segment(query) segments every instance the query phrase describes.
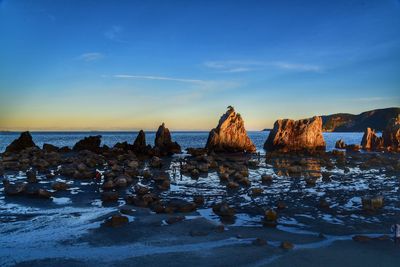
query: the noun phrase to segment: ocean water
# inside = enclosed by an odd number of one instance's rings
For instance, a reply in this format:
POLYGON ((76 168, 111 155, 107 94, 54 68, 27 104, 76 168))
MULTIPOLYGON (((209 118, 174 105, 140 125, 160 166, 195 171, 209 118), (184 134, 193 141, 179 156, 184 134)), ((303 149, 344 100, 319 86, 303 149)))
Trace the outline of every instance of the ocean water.
MULTIPOLYGON (((102 135, 102 144, 112 147, 118 142, 124 142, 133 143, 138 133, 139 132, 31 132, 34 142, 41 147, 45 143, 49 143, 59 147, 66 146, 72 147, 76 142, 90 135, 102 135)), ((172 138, 181 145, 183 149, 190 147, 204 147, 207 141, 208 136, 208 132, 205 131, 187 132, 172 132, 172 138)), ((346 144, 360 144, 363 133, 360 132, 344 133, 324 133, 324 137, 327 145, 327 150, 333 150, 336 141, 341 138, 345 141, 346 144)), ((263 152, 263 145, 269 135, 269 131, 250 131, 247 133, 256 146, 258 151, 263 152)), ((0 152, 4 152, 6 147, 15 139, 19 136, 20 132, 2 132, 0 135, 0 152)), ((146 140, 149 145, 154 145, 155 132, 146 132, 146 140)))

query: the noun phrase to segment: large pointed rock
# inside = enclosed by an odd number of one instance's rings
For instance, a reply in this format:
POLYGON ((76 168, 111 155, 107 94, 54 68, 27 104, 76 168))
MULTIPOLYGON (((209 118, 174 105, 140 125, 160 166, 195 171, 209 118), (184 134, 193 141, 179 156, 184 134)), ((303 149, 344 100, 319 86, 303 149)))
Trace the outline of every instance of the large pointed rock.
POLYGON ((207 142, 206 147, 209 151, 220 152, 255 152, 256 148, 255 146, 248 136, 244 126, 244 122, 240 114, 235 112, 234 108, 228 106, 228 111, 221 117, 218 124, 216 128, 212 129, 209 134, 207 142))
POLYGON ((396 118, 391 119, 383 132, 382 136, 384 144, 384 146, 390 150, 396 151, 400 151, 400 116, 396 118))
POLYGON ((179 144, 177 142, 173 142, 171 136, 170 132, 168 128, 166 128, 164 123, 161 123, 163 124, 159 126, 157 133, 156 131, 155 144, 155 148, 159 150, 162 154, 170 154, 179 153, 181 152, 181 148, 179 144))
POLYGON ((361 145, 364 150, 379 150, 383 148, 383 141, 382 137, 378 137, 375 132, 375 131, 370 128, 367 128, 364 133, 362 140, 361 145))
POLYGON ((134 142, 133 147, 133 151, 140 154, 145 154, 152 148, 149 146, 147 146, 146 141, 145 132, 142 130, 140 130, 134 142))
POLYGON ((318 151, 324 151, 326 147, 322 132, 322 121, 321 117, 316 116, 312 118, 299 120, 295 121, 290 119, 277 120, 274 124, 274 128, 270 133, 264 145, 264 148, 269 151, 292 152, 307 152, 312 153, 318 151))
POLYGON ((36 147, 35 143, 33 142, 32 137, 29 131, 25 131, 27 132, 22 132, 19 137, 20 138, 15 139, 9 146, 8 145, 5 152, 12 153, 17 153, 27 148, 34 147, 36 147))

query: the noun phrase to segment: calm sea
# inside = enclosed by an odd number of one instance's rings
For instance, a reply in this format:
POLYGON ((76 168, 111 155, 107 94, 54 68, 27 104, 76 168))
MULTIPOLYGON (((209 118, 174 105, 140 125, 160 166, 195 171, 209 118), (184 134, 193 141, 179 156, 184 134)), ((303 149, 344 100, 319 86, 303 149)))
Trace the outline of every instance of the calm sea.
MULTIPOLYGON (((136 137, 138 132, 31 132, 34 142, 41 147, 45 143, 49 143, 59 147, 66 146, 72 147, 75 143, 86 136, 95 135, 102 135, 102 143, 110 147, 114 145, 118 142, 124 142, 133 143, 136 137)), ((178 142, 183 148, 194 147, 204 147, 206 143, 208 135, 208 132, 172 132, 172 136, 173 140, 178 142)), ((363 133, 359 132, 355 132, 353 133, 324 133, 324 137, 327 144, 327 150, 333 150, 336 141, 341 138, 348 144, 360 144, 363 133)), ((269 131, 249 131, 248 134, 256 146, 259 151, 263 152, 263 145, 268 136, 269 131)), ((4 152, 7 145, 8 145, 19 136, 20 132, 2 132, 0 135, 0 152, 4 152)), ((146 132, 146 140, 148 144, 153 145, 155 137, 155 132, 146 132)))

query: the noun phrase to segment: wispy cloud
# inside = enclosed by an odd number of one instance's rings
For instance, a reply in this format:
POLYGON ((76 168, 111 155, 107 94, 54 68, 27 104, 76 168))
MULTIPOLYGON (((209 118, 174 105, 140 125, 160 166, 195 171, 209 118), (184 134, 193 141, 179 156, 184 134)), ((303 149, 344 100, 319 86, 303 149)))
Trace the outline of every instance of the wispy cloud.
POLYGON ((172 77, 158 76, 154 76, 134 75, 118 74, 116 75, 111 76, 115 78, 128 79, 137 79, 152 80, 156 80, 171 81, 178 82, 191 83, 195 83, 199 84, 200 83, 205 83, 209 81, 197 79, 192 79, 178 78, 172 77))
POLYGON ((105 57, 104 56, 102 53, 95 52, 91 52, 89 53, 85 53, 79 56, 78 55, 78 60, 81 60, 86 62, 90 62, 99 60, 105 57))
POLYGON ((104 36, 108 39, 112 41, 118 42, 125 43, 125 41, 121 39, 121 34, 123 33, 123 29, 122 27, 118 25, 115 25, 111 27, 104 32, 104 36))
POLYGON ((279 61, 245 61, 229 60, 227 61, 208 61, 204 63, 204 66, 222 72, 234 73, 237 72, 247 72, 251 71, 262 70, 266 68, 274 68, 282 70, 288 70, 306 72, 320 72, 323 70, 321 66, 310 64, 295 63, 291 62, 279 61))

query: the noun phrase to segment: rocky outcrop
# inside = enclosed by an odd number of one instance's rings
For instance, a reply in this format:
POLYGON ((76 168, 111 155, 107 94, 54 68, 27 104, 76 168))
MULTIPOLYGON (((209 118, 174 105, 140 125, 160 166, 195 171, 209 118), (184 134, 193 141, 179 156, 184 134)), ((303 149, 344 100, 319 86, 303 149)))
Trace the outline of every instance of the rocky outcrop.
POLYGON ((86 137, 83 139, 79 141, 73 146, 73 150, 76 151, 87 150, 98 153, 99 151, 100 153, 101 135, 96 135, 98 136, 92 136, 86 137))
POLYGON ((155 141, 155 149, 159 150, 161 154, 168 154, 170 155, 176 153, 181 153, 181 149, 180 145, 176 142, 173 142, 171 136, 170 132, 168 128, 166 128, 164 123, 161 124, 163 125, 160 125, 156 134, 155 141))
POLYGON ((340 139, 338 140, 337 140, 335 144, 335 148, 340 149, 344 149, 346 148, 346 144, 345 144, 344 140, 340 139))
POLYGON ((218 124, 216 128, 212 129, 209 134, 206 146, 206 150, 217 152, 255 152, 256 148, 255 146, 248 136, 244 126, 244 122, 240 114, 235 112, 234 108, 228 106, 228 111, 221 117, 218 124))
POLYGON ((308 152, 324 151, 326 146, 322 133, 322 118, 316 116, 312 118, 294 121, 290 119, 285 119, 276 121, 273 129, 270 133, 264 145, 264 148, 269 151, 293 152, 297 151, 308 152))
POLYGON ((146 139, 145 134, 143 130, 140 130, 134 142, 133 147, 133 151, 136 153, 143 154, 147 154, 148 152, 151 148, 150 146, 146 145, 146 139))
POLYGON ((364 150, 378 150, 383 148, 383 141, 382 137, 378 137, 375 132, 375 131, 370 128, 367 128, 364 133, 362 140, 361 145, 364 150))
POLYGON ((382 136, 384 145, 387 149, 395 151, 399 151, 400 149, 400 116, 396 117, 398 118, 392 118, 394 119, 390 120, 384 131, 382 136))
POLYGON ((22 132, 19 137, 20 138, 15 139, 9 146, 8 145, 5 152, 12 153, 17 153, 27 148, 34 147, 36 147, 35 143, 33 142, 32 137, 29 131, 25 131, 27 132, 22 132))

